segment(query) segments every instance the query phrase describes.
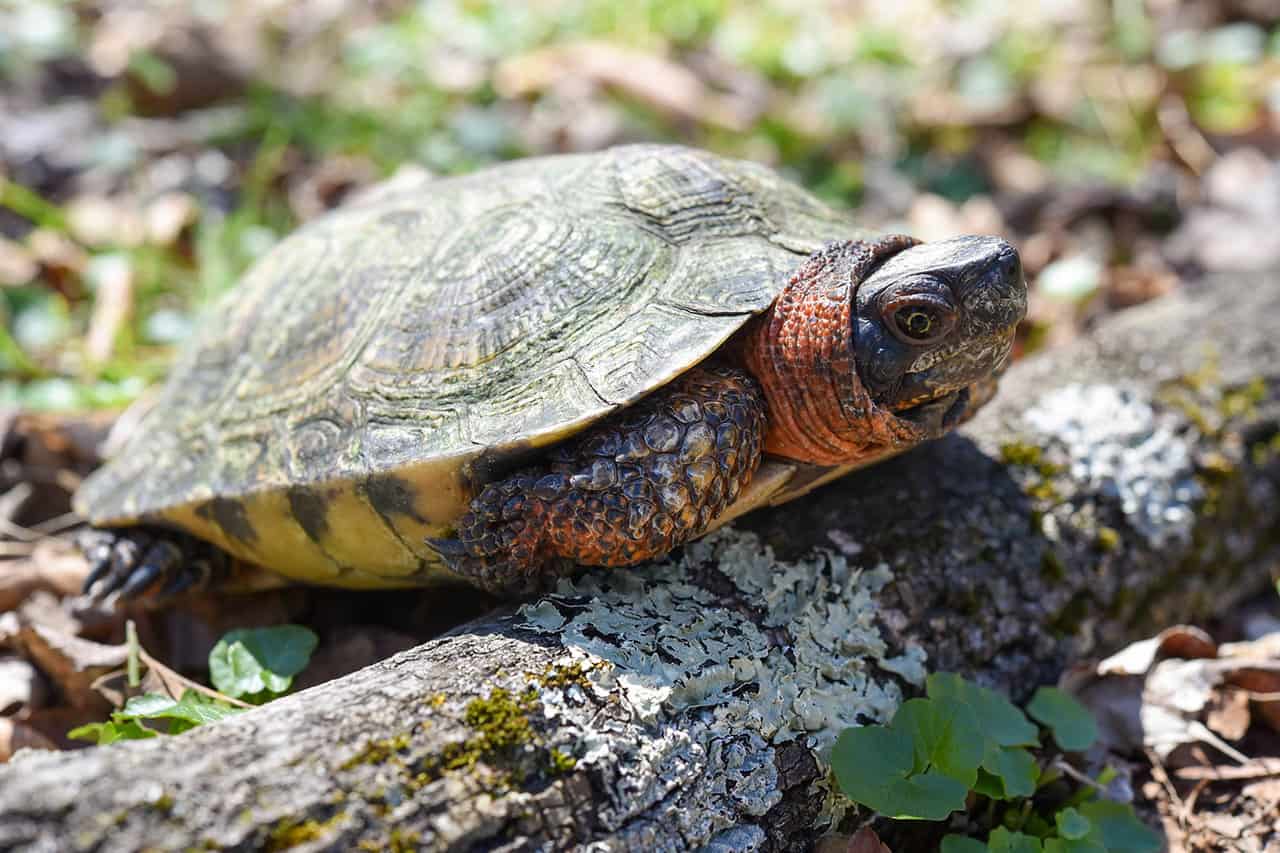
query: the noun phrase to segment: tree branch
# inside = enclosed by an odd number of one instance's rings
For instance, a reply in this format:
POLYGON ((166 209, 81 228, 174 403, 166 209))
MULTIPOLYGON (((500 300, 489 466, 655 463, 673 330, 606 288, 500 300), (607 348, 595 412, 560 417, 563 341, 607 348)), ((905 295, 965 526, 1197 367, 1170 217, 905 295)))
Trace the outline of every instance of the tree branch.
POLYGON ((113 850, 254 847, 273 849, 528 849, 601 843, 600 850, 795 849, 813 838, 815 821, 831 812, 823 756, 841 727, 885 719, 927 669, 960 670, 1022 698, 1076 657, 1104 652, 1153 627, 1221 611, 1257 589, 1280 554, 1280 339, 1280 277, 1222 277, 1105 321, 1090 338, 1012 368, 996 401, 955 436, 843 480, 791 504, 753 514, 668 561, 633 571, 593 572, 524 608, 504 610, 359 672, 187 734, 67 753, 25 753, 0 770, 0 848, 113 850))

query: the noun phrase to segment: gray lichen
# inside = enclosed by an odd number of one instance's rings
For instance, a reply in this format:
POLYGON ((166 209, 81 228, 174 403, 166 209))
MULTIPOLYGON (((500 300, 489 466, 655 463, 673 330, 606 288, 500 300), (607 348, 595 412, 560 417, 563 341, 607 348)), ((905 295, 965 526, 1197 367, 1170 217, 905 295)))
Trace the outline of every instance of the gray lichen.
POLYGON ((1089 492, 1116 502, 1133 528, 1158 547, 1171 540, 1188 540, 1195 520, 1194 505, 1204 496, 1195 479, 1191 442, 1173 428, 1173 419, 1159 415, 1141 391, 1107 384, 1069 384, 1045 394, 1023 416, 1027 424, 1063 448, 1070 460, 1068 474, 1089 492))
POLYGON ((686 838, 709 839, 743 814, 762 815, 782 798, 771 747, 799 738, 822 757, 843 728, 888 720, 903 698, 898 678, 917 684, 923 682, 925 653, 911 644, 900 654, 891 654, 878 628, 876 594, 892 579, 888 566, 855 567, 844 556, 823 551, 796 562, 779 562, 754 534, 725 529, 687 547, 681 557, 626 572, 594 573, 562 582, 554 594, 519 611, 525 629, 556 634, 568 653, 562 663, 582 665, 597 700, 613 697, 626 713, 611 726, 574 718, 594 713, 595 704, 574 702, 571 691, 545 691, 543 706, 564 732, 581 739, 577 766, 666 766, 671 772, 618 775, 618 783, 626 787, 629 778, 646 778, 654 791, 619 791, 631 803, 665 797, 688 769, 699 767, 697 784, 707 789, 680 832, 686 838), (729 585, 715 593, 690 581, 707 565, 716 565, 729 585))

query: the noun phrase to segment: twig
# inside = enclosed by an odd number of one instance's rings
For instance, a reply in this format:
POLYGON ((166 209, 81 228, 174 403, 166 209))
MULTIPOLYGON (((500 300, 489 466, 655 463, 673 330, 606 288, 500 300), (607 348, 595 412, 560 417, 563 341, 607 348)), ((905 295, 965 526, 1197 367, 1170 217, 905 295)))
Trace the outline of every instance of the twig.
POLYGON ((1089 786, 1101 793, 1106 792, 1106 787, 1102 785, 1095 780, 1075 768, 1060 757, 1053 761, 1052 766, 1069 776, 1076 781, 1082 784, 1089 786))
POLYGON ((33 525, 30 529, 44 536, 56 535, 83 523, 84 519, 76 512, 67 512, 33 525))
POLYGON ((7 557, 24 557, 29 556, 35 551, 35 543, 19 541, 13 542, 0 541, 0 558, 7 557))
POLYGON ((1218 780, 1229 781, 1260 778, 1280 774, 1280 758, 1260 758, 1251 759, 1249 763, 1242 766, 1220 765, 1183 767, 1176 770, 1175 774, 1179 779, 1193 780, 1206 779, 1211 781, 1218 780))
POLYGON ((1152 749, 1146 749, 1146 754, 1151 765, 1152 775, 1164 788, 1170 798, 1177 808, 1179 827, 1185 832, 1190 821, 1191 813, 1187 810, 1186 803, 1177 792, 1171 781, 1165 768, 1158 755, 1152 749))

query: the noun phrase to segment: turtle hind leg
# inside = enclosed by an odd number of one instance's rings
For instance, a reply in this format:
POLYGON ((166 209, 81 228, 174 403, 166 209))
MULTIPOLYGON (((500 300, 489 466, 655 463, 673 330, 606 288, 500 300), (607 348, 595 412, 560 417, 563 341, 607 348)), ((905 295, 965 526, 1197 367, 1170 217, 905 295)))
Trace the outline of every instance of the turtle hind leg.
POLYGON ((701 534, 737 497, 759 465, 765 430, 765 406, 760 388, 746 372, 731 367, 698 367, 596 426, 552 449, 544 466, 526 469, 484 487, 458 524, 457 539, 432 542, 455 570, 494 592, 524 592, 546 586, 573 564, 622 567, 660 556, 701 534))
POLYGON ((134 599, 154 590, 157 598, 166 599, 192 589, 206 589, 219 583, 229 574, 231 558, 211 544, 182 533, 155 526, 133 526, 118 528, 88 528, 77 537, 77 544, 88 562, 90 569, 81 592, 99 602, 116 592, 124 599, 134 599))

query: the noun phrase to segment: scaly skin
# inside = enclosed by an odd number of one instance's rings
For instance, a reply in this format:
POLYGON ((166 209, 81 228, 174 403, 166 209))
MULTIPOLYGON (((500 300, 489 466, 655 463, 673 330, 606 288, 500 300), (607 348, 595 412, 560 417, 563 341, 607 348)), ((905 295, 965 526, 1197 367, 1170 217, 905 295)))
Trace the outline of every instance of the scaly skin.
POLYGON ((460 521, 456 540, 435 543, 451 558, 452 567, 487 588, 505 591, 536 588, 573 563, 604 566, 630 565, 658 556, 699 535, 737 496, 759 466, 766 424, 764 401, 756 381, 741 370, 724 366, 704 366, 693 370, 600 425, 552 449, 546 466, 528 469, 487 485, 471 503, 471 511, 460 521))
POLYGON ((896 417, 876 405, 860 381, 854 363, 852 311, 854 288, 888 257, 919 242, 908 236, 892 235, 872 242, 854 241, 833 244, 806 259, 771 309, 750 323, 742 336, 741 357, 749 372, 761 383, 768 403, 769 421, 766 452, 819 465, 845 465, 932 437, 911 422, 896 417))

